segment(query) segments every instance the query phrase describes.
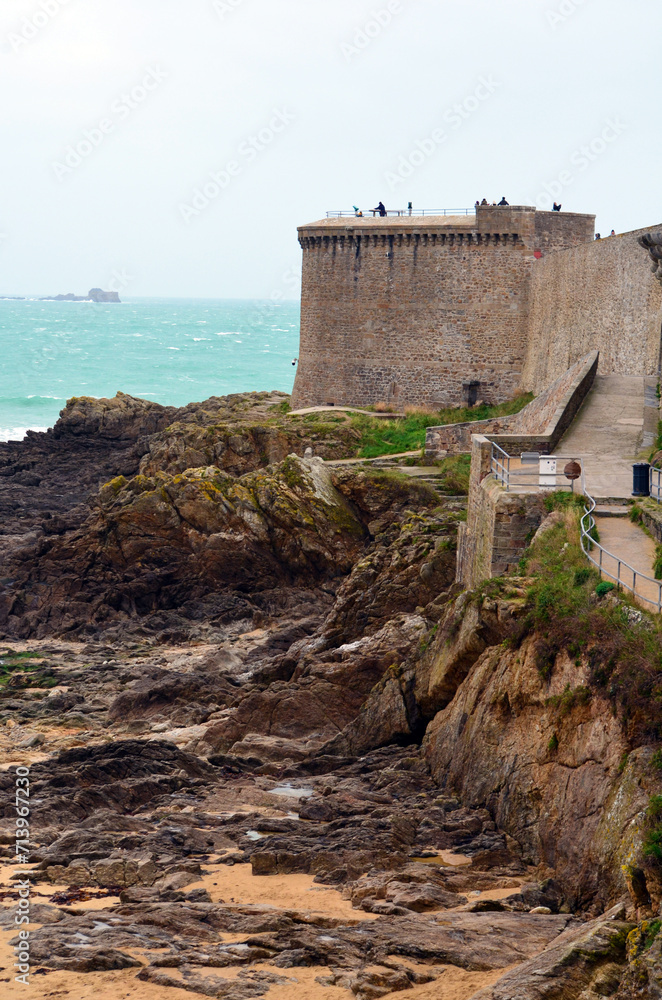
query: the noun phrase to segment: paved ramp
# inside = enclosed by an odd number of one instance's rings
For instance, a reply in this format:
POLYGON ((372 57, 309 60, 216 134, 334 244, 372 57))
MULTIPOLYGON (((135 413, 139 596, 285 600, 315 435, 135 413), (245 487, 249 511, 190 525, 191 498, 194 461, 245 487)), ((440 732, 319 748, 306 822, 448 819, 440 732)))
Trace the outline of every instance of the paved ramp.
MULTIPOLYGON (((654 564, 656 556, 656 545, 652 538, 626 517, 603 517, 597 516, 595 520, 600 536, 600 543, 607 551, 603 556, 602 565, 607 574, 621 579, 626 588, 632 588, 636 582, 637 601, 649 611, 657 611, 661 592, 658 584, 643 577, 654 578, 654 564), (620 571, 618 565, 620 559, 628 566, 621 564, 620 571), (634 581, 633 569, 638 576, 634 581)), ((593 556, 598 559, 598 554, 594 549, 593 556)))
POLYGON ((571 427, 556 449, 559 455, 583 458, 586 472, 586 488, 593 497, 632 497, 632 465, 641 451, 643 438, 645 393, 644 378, 621 376, 598 376, 591 391, 571 427))

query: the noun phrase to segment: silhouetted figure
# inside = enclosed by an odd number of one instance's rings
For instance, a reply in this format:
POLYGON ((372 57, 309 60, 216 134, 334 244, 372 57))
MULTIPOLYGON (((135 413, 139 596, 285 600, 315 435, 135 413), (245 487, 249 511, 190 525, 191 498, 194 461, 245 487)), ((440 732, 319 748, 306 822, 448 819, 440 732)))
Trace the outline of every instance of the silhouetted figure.
POLYGON ((486 198, 483 198, 482 203, 481 201, 481 206, 488 206, 489 204, 486 198))
POLYGON ((502 199, 498 204, 500 207, 509 205, 509 203, 506 199, 504 195, 502 199))
POLYGON ((373 212, 378 212, 381 218, 387 216, 387 211, 382 201, 380 201, 377 208, 373 209, 373 212))
POLYGON ((616 236, 616 232, 613 228, 609 236, 616 236))
POLYGON ((601 239, 601 235, 600 233, 596 233, 595 238, 595 240, 599 240, 601 239))
POLYGON ((553 207, 553 211, 557 212, 561 212, 562 206, 561 204, 554 203, 553 207))
POLYGON ((413 203, 410 201, 408 204, 408 211, 410 216, 412 215, 413 209, 413 203))

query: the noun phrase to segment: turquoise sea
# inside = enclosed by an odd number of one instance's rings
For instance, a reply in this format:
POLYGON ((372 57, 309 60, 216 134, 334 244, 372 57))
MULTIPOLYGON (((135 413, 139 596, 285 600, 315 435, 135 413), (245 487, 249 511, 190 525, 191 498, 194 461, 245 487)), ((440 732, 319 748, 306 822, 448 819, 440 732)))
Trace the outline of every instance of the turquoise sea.
POLYGON ((215 395, 254 390, 291 391, 296 370, 291 363, 298 353, 300 304, 294 302, 154 299, 137 299, 115 304, 29 301, 0 301, 0 441, 21 440, 27 429, 44 430, 54 424, 68 397, 83 395, 107 398, 120 391, 162 403, 179 406, 215 395))

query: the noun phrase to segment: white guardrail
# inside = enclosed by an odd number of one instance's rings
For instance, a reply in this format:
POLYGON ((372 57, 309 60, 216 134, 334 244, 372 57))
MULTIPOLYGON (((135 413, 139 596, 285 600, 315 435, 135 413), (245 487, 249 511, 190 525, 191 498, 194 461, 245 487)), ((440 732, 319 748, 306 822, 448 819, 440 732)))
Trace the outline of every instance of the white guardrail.
MULTIPOLYGON (((600 545, 592 536, 597 524, 593 515, 597 503, 586 490, 584 467, 582 460, 576 460, 581 466, 581 491, 587 502, 581 522, 581 546, 584 554, 600 575, 615 583, 617 588, 629 591, 641 602, 649 606, 658 613, 662 613, 662 582, 644 574, 600 545)), ((565 461, 562 456, 523 455, 517 460, 523 464, 535 463, 537 467, 530 470, 514 464, 516 460, 493 442, 492 447, 491 470, 495 477, 508 492, 514 487, 523 487, 554 490, 557 478, 565 478, 565 474, 556 472, 556 461, 565 461), (538 484, 531 481, 534 476, 538 479, 538 484), (519 479, 529 480, 518 483, 519 479)), ((651 496, 662 504, 662 470, 651 469, 651 496)))
MULTIPOLYGON (((537 453, 525 453, 517 457, 511 456, 492 441, 491 471, 507 492, 517 488, 531 490, 538 487, 546 489, 568 489, 574 492, 574 480, 569 480, 564 471, 567 463, 575 461, 574 457, 554 455, 548 456, 537 453)), ((581 468, 583 473, 583 465, 580 461, 581 468)))
POLYGON ((601 546, 591 535, 596 525, 593 515, 596 505, 595 500, 584 490, 586 498, 589 502, 581 521, 581 544, 583 552, 589 560, 598 570, 601 577, 606 577, 615 583, 618 589, 622 588, 629 591, 640 601, 654 608, 658 613, 662 613, 662 582, 642 573, 601 546), (605 566, 605 557, 615 563, 616 573, 611 572, 605 566), (657 590, 657 600, 642 592, 646 589, 649 595, 657 590), (600 553, 597 559, 593 554, 594 549, 600 553))

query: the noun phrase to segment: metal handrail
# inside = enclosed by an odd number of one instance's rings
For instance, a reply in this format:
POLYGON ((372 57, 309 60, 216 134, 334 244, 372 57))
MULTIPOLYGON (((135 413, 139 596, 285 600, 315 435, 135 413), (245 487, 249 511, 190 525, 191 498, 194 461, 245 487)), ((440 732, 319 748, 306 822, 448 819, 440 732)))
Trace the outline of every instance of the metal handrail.
POLYGON ((506 490, 509 491, 510 485, 510 466, 511 456, 503 449, 494 442, 492 442, 491 463, 491 470, 497 479, 506 490))
POLYGON ((650 471, 650 497, 655 500, 658 504, 662 504, 662 470, 651 466, 650 471), (656 477, 657 482, 653 482, 656 477))
MULTIPOLYGON (((644 574, 600 545, 590 534, 597 527, 593 514, 596 508, 596 502, 586 489, 584 462, 581 460, 581 490, 588 502, 580 524, 580 542, 583 553, 598 570, 601 578, 605 576, 614 582, 619 590, 624 589, 630 591, 637 599, 657 609, 657 613, 662 613, 662 582, 644 574), (657 602, 641 593, 641 581, 658 586, 658 595, 657 602), (604 565, 604 555, 616 562, 616 575, 607 570, 604 565), (632 574, 632 586, 623 577, 624 570, 632 574), (599 559, 594 558, 592 553, 595 548, 599 551, 599 559)), ((495 477, 508 492, 512 484, 511 476, 541 476, 539 468, 531 471, 521 469, 511 470, 511 456, 495 442, 491 442, 491 471, 495 477)), ((658 503, 661 487, 662 470, 651 470, 658 473, 658 503)), ((543 476, 561 476, 566 474, 543 472, 543 476)), ((561 461, 565 460, 563 455, 548 456, 561 461)))
MULTIPOLYGON (((494 442, 491 442, 492 449, 491 456, 491 472, 506 491, 510 492, 511 487, 522 486, 529 486, 529 484, 515 481, 519 478, 539 479, 540 475, 560 481, 559 486, 568 486, 568 479, 563 471, 551 472, 541 472, 539 466, 531 469, 519 467, 512 469, 511 464, 512 457, 502 448, 494 442)), ((548 456, 544 455, 540 458, 549 458, 561 462, 573 461, 576 456, 568 456, 556 455, 548 456)), ((570 488, 575 489, 571 480, 570 488)), ((583 463, 581 463, 583 477, 583 463)))
POLYGON ((585 513, 581 520, 581 544, 582 550, 591 563, 598 569, 601 580, 604 575, 614 582, 619 590, 623 588, 631 592, 635 597, 657 609, 657 613, 662 613, 662 581, 656 580, 637 570, 629 564, 604 548, 590 534, 597 525, 592 514, 596 508, 596 502, 584 488, 584 493, 589 503, 585 508, 585 513), (658 598, 657 602, 643 595, 637 588, 637 580, 657 585, 658 591, 658 598), (616 576, 603 567, 603 558, 606 555, 617 563, 616 576), (632 585, 628 584, 622 577, 622 567, 630 572, 633 578, 632 585), (598 561, 593 557, 592 552, 594 548, 598 549, 600 554, 598 561))
MULTIPOLYGON (((428 216, 451 216, 460 215, 469 216, 475 214, 475 208, 429 210, 425 209, 408 209, 391 210, 387 210, 387 216, 394 216, 398 217, 411 216, 423 217, 428 216)), ((371 214, 373 218, 379 215, 378 209, 368 209, 362 212, 362 216, 358 216, 355 211, 347 211, 343 210, 333 211, 327 211, 326 218, 359 217, 367 217, 371 214)))

